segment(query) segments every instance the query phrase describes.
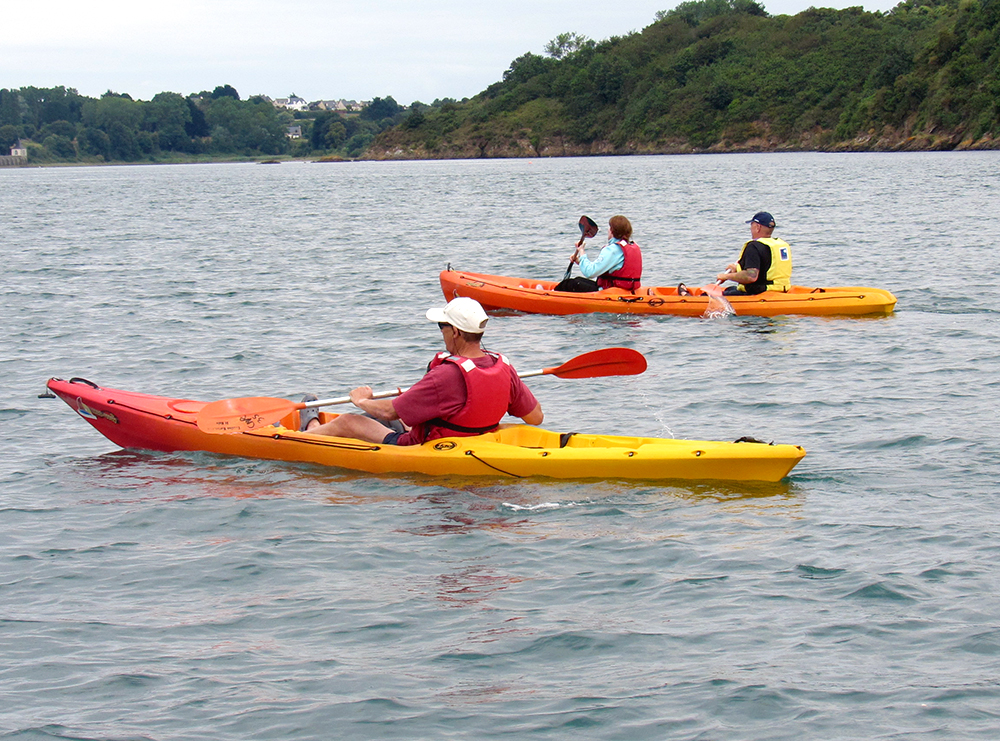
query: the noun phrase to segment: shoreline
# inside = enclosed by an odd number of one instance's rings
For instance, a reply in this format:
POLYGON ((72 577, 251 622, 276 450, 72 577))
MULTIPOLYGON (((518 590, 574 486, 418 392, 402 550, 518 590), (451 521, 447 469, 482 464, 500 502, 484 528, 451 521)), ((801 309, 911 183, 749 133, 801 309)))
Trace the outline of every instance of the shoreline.
POLYGON ((506 147, 502 151, 472 152, 465 150, 431 154, 425 151, 395 148, 390 151, 368 152, 357 158, 333 156, 312 157, 196 158, 189 159, 171 158, 163 161, 101 162, 48 162, 0 165, 2 170, 63 167, 124 167, 168 165, 227 164, 330 164, 381 161, 438 161, 480 159, 551 159, 583 157, 741 154, 764 154, 811 153, 820 154, 948 152, 1000 151, 1000 140, 987 136, 976 140, 966 139, 956 142, 952 137, 913 137, 889 143, 882 139, 862 138, 829 147, 804 147, 787 144, 766 146, 762 143, 745 143, 739 146, 718 145, 705 149, 698 149, 688 146, 617 148, 596 143, 588 146, 563 146, 556 151, 551 147, 528 151, 520 147, 506 147))
POLYGON ((685 142, 676 142, 655 146, 632 144, 617 147, 606 141, 598 141, 585 145, 569 144, 557 138, 533 145, 526 140, 517 140, 499 148, 468 142, 428 151, 419 145, 388 142, 379 149, 370 149, 359 158, 365 160, 486 159, 651 155, 802 153, 842 153, 966 151, 1000 151, 1000 140, 988 134, 976 139, 959 134, 933 134, 903 135, 895 131, 886 131, 879 135, 874 132, 843 142, 817 146, 816 142, 822 135, 808 135, 797 141, 783 141, 761 137, 734 144, 723 141, 706 148, 696 148, 685 142))

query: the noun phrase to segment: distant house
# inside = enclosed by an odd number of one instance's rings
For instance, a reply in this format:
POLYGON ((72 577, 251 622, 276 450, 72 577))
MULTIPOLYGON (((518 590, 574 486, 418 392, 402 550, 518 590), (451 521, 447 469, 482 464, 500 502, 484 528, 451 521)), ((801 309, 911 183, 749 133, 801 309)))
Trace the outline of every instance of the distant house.
POLYGON ((277 108, 296 111, 317 110, 343 113, 360 112, 368 105, 370 101, 359 101, 342 99, 330 100, 319 100, 308 103, 302 98, 293 95, 287 98, 277 98, 272 100, 263 96, 277 108))
POLYGON ((291 125, 287 127, 287 137, 291 139, 298 139, 302 137, 302 127, 299 125, 291 125))
POLYGON ((365 103, 359 103, 353 100, 337 99, 339 100, 320 100, 310 105, 316 109, 343 113, 348 112, 356 112, 361 111, 364 107, 365 103))
POLYGON ((27 165, 27 149, 20 140, 10 149, 10 155, 0 155, 0 167, 15 167, 27 165))
POLYGON ((309 109, 309 104, 303 99, 294 95, 287 98, 277 98, 272 101, 273 105, 278 108, 282 108, 295 111, 305 111, 309 109))
POLYGON ((318 100, 310 106, 318 110, 331 111, 347 110, 341 106, 343 106, 343 101, 339 100, 318 100))

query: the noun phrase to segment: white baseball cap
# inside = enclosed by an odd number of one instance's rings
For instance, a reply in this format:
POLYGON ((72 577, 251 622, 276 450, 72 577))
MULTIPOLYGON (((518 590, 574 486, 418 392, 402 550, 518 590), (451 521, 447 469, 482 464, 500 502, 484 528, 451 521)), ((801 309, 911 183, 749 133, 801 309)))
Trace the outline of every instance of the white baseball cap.
POLYGON ((489 318, 480 304, 472 298, 460 297, 452 300, 443 308, 431 308, 426 313, 427 319, 434 322, 449 324, 465 332, 476 334, 482 334, 489 318))

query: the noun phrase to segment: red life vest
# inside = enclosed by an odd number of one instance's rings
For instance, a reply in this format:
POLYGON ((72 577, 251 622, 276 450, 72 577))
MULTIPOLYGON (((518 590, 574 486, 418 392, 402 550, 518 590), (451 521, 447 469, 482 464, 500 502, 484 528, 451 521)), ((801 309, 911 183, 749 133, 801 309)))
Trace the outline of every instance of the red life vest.
POLYGON ((642 262, 641 251, 638 245, 633 242, 629 242, 623 239, 617 241, 623 252, 624 260, 622 267, 615 271, 606 273, 596 278, 599 288, 619 287, 633 292, 639 288, 642 270, 642 262))
POLYGON ((454 363, 462 372, 462 377, 466 385, 467 399, 465 406, 457 413, 445 419, 440 417, 426 421, 427 431, 424 441, 442 437, 476 435, 495 430, 507 412, 510 401, 511 377, 514 371, 508 360, 501 354, 486 353, 496 361, 490 368, 479 367, 472 359, 441 352, 430 363, 428 371, 446 362, 454 363))

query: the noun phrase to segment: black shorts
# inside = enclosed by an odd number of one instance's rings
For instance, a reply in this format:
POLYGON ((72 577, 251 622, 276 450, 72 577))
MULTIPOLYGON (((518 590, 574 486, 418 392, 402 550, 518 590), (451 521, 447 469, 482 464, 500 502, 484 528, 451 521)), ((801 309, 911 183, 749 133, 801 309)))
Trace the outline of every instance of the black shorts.
POLYGON ((404 433, 402 432, 390 431, 385 437, 382 442, 382 444, 389 445, 398 445, 398 440, 404 433))

